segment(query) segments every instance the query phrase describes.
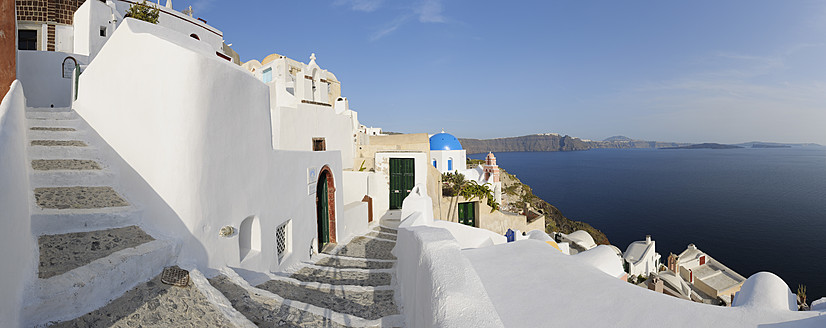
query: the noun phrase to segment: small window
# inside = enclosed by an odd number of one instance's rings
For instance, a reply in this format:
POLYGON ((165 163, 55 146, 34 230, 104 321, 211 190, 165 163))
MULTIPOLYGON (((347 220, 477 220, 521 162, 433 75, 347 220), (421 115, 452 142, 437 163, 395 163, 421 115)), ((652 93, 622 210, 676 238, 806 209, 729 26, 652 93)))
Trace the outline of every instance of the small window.
POLYGON ((200 39, 198 35, 193 33, 194 34, 192 34, 189 36, 197 40, 201 40, 200 39))
POLYGON ((313 138, 313 151, 326 151, 326 143, 325 138, 313 138))
POLYGON ((268 83, 272 81, 272 68, 268 68, 264 70, 262 74, 262 79, 264 83, 268 83))
POLYGON ((102 26, 100 28, 100 36, 102 37, 106 37, 107 33, 107 27, 103 26, 102 26))
POLYGON ((434 158, 432 162, 432 163, 434 167, 434 168, 438 168, 437 163, 437 162, 434 158))
POLYGON ((453 160, 454 159, 450 158, 447 163, 448 168, 447 169, 448 171, 452 171, 453 169, 453 160))
POLYGON ((280 264, 287 253, 288 254, 290 250, 289 243, 290 236, 289 225, 290 221, 288 221, 276 228, 276 246, 278 261, 280 264))
POLYGON ((37 50, 37 30, 18 30, 18 50, 37 50))

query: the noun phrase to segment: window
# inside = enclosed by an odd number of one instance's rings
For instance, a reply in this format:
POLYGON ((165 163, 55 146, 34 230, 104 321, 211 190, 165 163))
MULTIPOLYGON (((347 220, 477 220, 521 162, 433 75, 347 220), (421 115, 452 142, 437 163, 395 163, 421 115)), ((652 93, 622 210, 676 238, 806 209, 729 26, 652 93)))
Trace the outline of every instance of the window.
POLYGON ((107 28, 104 26, 100 26, 100 36, 102 37, 106 37, 107 28))
POLYGON ((272 81, 272 68, 268 68, 264 70, 262 75, 262 79, 264 83, 268 83, 272 81))
POLYGON ((326 151, 326 143, 325 138, 313 138, 313 151, 326 151))
POLYGON ((192 34, 189 36, 197 40, 201 40, 200 39, 198 35, 193 33, 194 34, 192 34))
POLYGON ((452 171, 453 169, 453 159, 451 158, 448 159, 448 165, 447 163, 448 168, 447 169, 448 171, 452 171))
POLYGON ((286 254, 288 254, 290 250, 289 243, 290 232, 289 225, 290 221, 288 221, 283 224, 277 227, 275 232, 276 242, 276 247, 278 262, 281 263, 286 254))
POLYGON ((18 30, 18 50, 37 50, 37 30, 18 30))
POLYGON ((434 167, 434 168, 438 168, 437 163, 437 162, 434 158, 432 162, 432 163, 434 167))

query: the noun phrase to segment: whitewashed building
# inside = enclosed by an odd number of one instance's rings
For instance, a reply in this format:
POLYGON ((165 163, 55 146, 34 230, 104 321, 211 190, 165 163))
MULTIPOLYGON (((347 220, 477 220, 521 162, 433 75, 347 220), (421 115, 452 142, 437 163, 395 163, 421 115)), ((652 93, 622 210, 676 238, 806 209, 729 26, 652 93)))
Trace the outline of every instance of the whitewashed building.
POLYGON ((624 269, 629 275, 636 276, 648 276, 649 274, 658 272, 661 258, 660 254, 656 253, 655 245, 655 241, 651 240, 651 236, 647 235, 644 241, 636 241, 630 244, 622 256, 624 269))

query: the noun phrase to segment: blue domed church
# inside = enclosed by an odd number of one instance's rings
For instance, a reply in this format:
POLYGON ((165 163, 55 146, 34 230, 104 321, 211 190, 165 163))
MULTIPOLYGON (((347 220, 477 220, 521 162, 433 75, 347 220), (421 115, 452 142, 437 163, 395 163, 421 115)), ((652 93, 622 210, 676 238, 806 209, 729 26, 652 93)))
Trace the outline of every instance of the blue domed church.
POLYGON ((435 134, 429 138, 431 159, 431 164, 442 173, 460 171, 466 170, 466 152, 462 147, 460 143, 456 137, 443 131, 441 133, 435 134))

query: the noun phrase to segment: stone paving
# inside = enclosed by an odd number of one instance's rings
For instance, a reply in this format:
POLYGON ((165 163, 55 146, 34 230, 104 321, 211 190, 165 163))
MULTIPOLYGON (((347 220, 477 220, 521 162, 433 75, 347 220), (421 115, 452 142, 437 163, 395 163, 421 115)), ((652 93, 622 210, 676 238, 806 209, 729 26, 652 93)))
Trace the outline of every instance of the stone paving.
POLYGON ((125 293, 120 297, 101 308, 75 319, 55 324, 49 327, 67 328, 72 327, 232 327, 231 323, 223 316, 213 304, 208 301, 198 289, 191 284, 186 287, 175 287, 161 283, 159 276, 125 293))
POLYGON ((225 276, 220 275, 208 280, 210 284, 223 293, 231 303, 233 307, 245 316, 252 322, 260 327, 327 327, 334 328, 347 327, 333 321, 328 318, 304 311, 282 303, 274 299, 255 294, 251 294, 243 288, 235 284, 225 276))
POLYGON ((355 259, 351 259, 338 257, 325 257, 316 262, 315 265, 320 266, 324 266, 340 268, 348 268, 371 269, 389 269, 393 267, 394 263, 392 262, 385 262, 355 259))
POLYGON ((30 130, 37 131, 76 131, 76 129, 74 128, 60 127, 31 127, 30 130))
POLYGON ((316 282, 334 285, 380 286, 390 285, 392 277, 390 273, 381 272, 379 273, 374 272, 354 271, 325 270, 308 267, 304 267, 293 273, 290 277, 301 281, 310 282, 316 282))
POLYGON ((340 289, 334 289, 305 286, 299 286, 285 281, 271 280, 256 287, 279 295, 284 298, 298 301, 346 314, 355 315, 369 320, 378 319, 389 315, 400 314, 395 303, 392 290, 366 291, 352 291, 340 289))
POLYGON ((110 187, 105 186, 99 187, 92 187, 76 186, 74 187, 49 187, 35 188, 34 191, 37 204, 43 208, 66 209, 71 208, 82 209, 129 206, 129 203, 124 200, 121 196, 110 187))
POLYGON ((63 147, 67 146, 72 147, 86 147, 87 145, 85 142, 77 140, 31 140, 31 146, 49 146, 47 147, 59 146, 63 147))
POLYGON ((391 234, 395 235, 397 234, 397 230, 380 226, 373 229, 376 231, 387 234, 391 234))
POLYGON ((39 159, 37 160, 32 160, 32 168, 35 170, 100 170, 101 166, 95 161, 91 160, 69 159, 55 159, 51 160, 39 159))
POLYGON ((395 241, 397 237, 395 234, 376 232, 372 232, 365 235, 368 237, 379 238, 391 240, 395 241))
POLYGON ((348 244, 340 248, 332 250, 329 254, 332 255, 340 255, 361 258, 387 260, 396 260, 396 258, 391 252, 396 242, 381 240, 361 236, 355 238, 348 244))
POLYGON ((121 250, 137 246, 155 239, 136 226, 127 227, 105 230, 40 236, 38 240, 40 256, 39 261, 38 277, 44 279, 64 273, 87 264, 121 250))

